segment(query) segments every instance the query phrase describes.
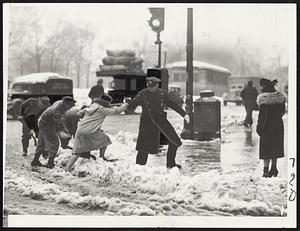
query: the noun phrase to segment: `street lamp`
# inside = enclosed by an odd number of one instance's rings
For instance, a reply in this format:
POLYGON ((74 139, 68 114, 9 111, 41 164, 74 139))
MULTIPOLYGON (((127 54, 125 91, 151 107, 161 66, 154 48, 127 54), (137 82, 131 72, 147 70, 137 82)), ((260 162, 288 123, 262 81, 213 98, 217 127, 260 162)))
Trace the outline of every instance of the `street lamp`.
POLYGON ((152 16, 151 16, 150 20, 148 20, 149 25, 153 31, 157 33, 157 39, 154 43, 158 45, 158 63, 157 67, 160 68, 161 66, 161 46, 162 42, 160 39, 160 32, 164 30, 164 8, 149 8, 149 10, 152 16))
POLYGON ((187 47, 186 45, 187 60, 186 73, 187 71, 186 92, 186 112, 189 116, 190 118, 190 122, 189 124, 184 121, 184 127, 181 136, 184 139, 193 139, 194 137, 193 124, 193 8, 188 8, 187 15, 187 47))

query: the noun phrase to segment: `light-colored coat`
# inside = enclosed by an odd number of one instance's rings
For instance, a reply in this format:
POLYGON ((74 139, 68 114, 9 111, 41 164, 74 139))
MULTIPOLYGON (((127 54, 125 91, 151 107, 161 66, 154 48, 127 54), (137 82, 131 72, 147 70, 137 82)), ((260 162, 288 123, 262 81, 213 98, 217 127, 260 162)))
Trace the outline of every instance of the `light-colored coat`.
POLYGON ((84 109, 78 112, 79 116, 83 116, 83 118, 79 121, 74 143, 73 149, 73 153, 76 154, 87 152, 105 147, 111 143, 111 141, 107 135, 103 131, 101 128, 105 117, 110 115, 117 114, 123 112, 126 108, 126 104, 125 104, 118 108, 113 109, 111 108, 107 108, 102 106, 97 103, 93 103, 90 107, 84 109))

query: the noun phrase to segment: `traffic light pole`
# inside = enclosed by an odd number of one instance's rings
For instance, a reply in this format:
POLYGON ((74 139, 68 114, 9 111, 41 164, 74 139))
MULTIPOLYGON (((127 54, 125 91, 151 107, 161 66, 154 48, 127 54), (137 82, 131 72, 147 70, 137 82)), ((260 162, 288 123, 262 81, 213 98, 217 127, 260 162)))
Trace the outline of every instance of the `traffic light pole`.
POLYGON ((155 44, 159 45, 158 46, 158 65, 155 67, 160 68, 161 66, 161 47, 162 41, 160 39, 160 32, 157 32, 157 41, 156 39, 155 44))
POLYGON ((187 73, 186 90, 186 108, 185 106, 186 112, 190 118, 190 122, 189 124, 184 121, 184 127, 181 136, 184 139, 193 139, 193 86, 193 10, 192 8, 188 8, 187 17, 187 44, 186 48, 187 56, 187 64, 186 69, 187 73))

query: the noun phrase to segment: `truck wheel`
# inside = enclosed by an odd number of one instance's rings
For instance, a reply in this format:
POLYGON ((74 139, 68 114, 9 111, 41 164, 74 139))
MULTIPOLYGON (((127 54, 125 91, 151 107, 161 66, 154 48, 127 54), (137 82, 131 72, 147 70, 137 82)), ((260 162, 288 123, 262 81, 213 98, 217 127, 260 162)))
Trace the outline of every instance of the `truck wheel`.
POLYGON ((227 106, 227 101, 223 101, 224 106, 227 106))

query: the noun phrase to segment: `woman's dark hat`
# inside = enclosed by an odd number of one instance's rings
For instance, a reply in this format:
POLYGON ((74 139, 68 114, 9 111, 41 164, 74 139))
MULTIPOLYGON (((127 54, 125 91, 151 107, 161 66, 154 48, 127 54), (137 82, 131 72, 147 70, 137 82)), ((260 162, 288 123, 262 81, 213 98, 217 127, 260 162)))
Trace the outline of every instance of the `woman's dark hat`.
POLYGON ((263 87, 269 86, 273 86, 277 84, 278 83, 277 79, 276 79, 272 81, 268 79, 262 78, 260 81, 260 85, 263 87))
POLYGON ((271 84, 271 81, 268 79, 262 78, 260 81, 260 85, 263 87, 267 86, 271 84))

